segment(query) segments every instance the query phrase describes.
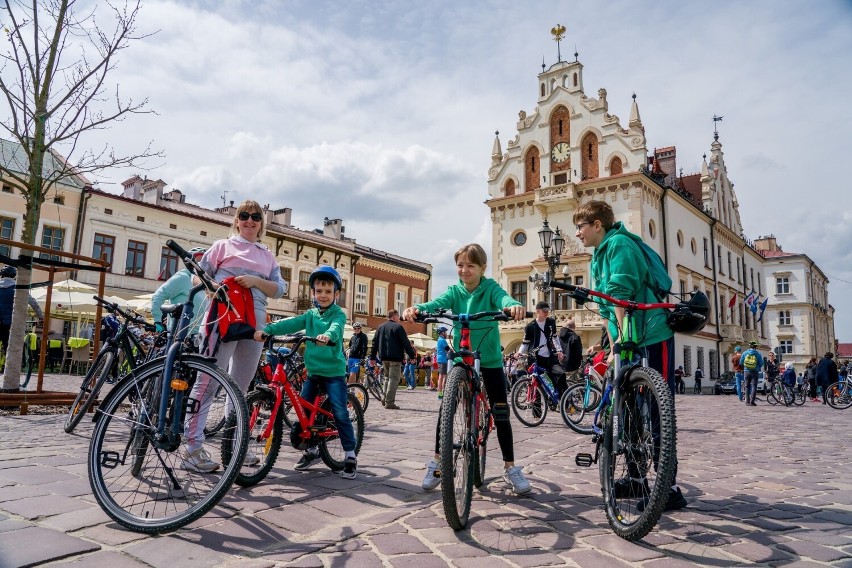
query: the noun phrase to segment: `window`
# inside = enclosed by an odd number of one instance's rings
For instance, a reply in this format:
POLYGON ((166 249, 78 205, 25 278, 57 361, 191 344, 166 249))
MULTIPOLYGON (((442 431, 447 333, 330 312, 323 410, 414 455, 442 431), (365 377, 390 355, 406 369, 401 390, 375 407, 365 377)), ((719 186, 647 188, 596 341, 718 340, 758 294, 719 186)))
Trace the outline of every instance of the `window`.
POLYGON ((311 300, 312 296, 309 284, 310 272, 304 271, 299 271, 299 279, 297 289, 297 310, 308 310, 311 306, 311 300))
POLYGON ((413 293, 412 296, 412 305, 416 305, 422 303, 423 303, 422 296, 421 294, 417 293, 413 293))
POLYGON ((680 295, 683 296, 687 293, 686 292, 687 284, 685 280, 680 280, 679 283, 679 287, 680 295))
POLYGON ((282 279, 288 284, 288 289, 283 298, 289 298, 292 287, 292 269, 289 267, 279 267, 280 274, 282 279))
POLYGON ((722 264, 721 245, 717 245, 717 259, 719 272, 720 274, 724 274, 722 266, 722 264))
POLYGON ((525 308, 528 306, 527 299, 527 281, 512 281, 511 284, 511 296, 517 301, 522 304, 525 308))
MULTIPOLYGON (((572 308, 572 303, 571 299, 566 292, 554 289, 554 293, 555 301, 552 307, 555 310, 567 310, 572 308)), ((556 279, 558 282, 569 284, 571 283, 571 278, 556 279)))
POLYGON ((720 295, 720 305, 722 309, 721 323, 726 323, 727 319, 728 310, 726 309, 727 305, 726 296, 724 295, 720 295))
POLYGON ((55 195, 53 199, 53 203, 55 204, 64 205, 65 199, 64 200, 64 195, 55 195))
POLYGON ((649 227, 649 234, 651 238, 655 238, 656 231, 655 228, 655 224, 653 220, 651 220, 650 219, 648 229, 649 227))
POLYGON ((710 268, 709 257, 709 243, 707 238, 704 238, 704 256, 705 268, 710 268))
POLYGON ((159 269, 158 280, 163 281, 167 280, 179 270, 179 258, 176 253, 167 247, 162 247, 161 252, 160 271, 159 269))
POLYGON ((730 251, 728 251, 727 256, 728 269, 728 273, 730 278, 733 279, 732 262, 732 255, 730 251))
POLYGON ((779 340, 779 349, 781 354, 793 354, 793 340, 779 340))
MULTIPOLYGON (((61 251, 63 250, 63 246, 65 230, 61 228, 45 226, 43 229, 42 243, 42 247, 54 250, 61 251)), ((53 260, 58 260, 61 258, 57 255, 48 255, 44 253, 40 253, 40 258, 49 258, 53 260)))
POLYGON ((512 243, 516 246, 522 246, 526 243, 527 239, 525 232, 519 231, 513 235, 512 239, 512 243))
POLYGON ((742 283, 741 274, 741 267, 740 260, 738 257, 736 261, 737 271, 737 281, 738 283, 742 283))
POLYGON ((790 292, 789 277, 785 276, 776 277, 776 294, 789 294, 790 292))
POLYGON ((125 270, 125 274, 131 276, 144 277, 144 273, 147 249, 147 243, 130 240, 128 243, 126 265, 125 270))
MULTIPOLYGON (((15 224, 15 220, 10 218, 0 217, 0 238, 9 240, 13 240, 15 224)), ((11 247, 8 245, 0 245, 0 254, 10 256, 11 252, 11 247)))
POLYGON ((387 312, 387 288, 380 286, 375 286, 374 291, 374 315, 379 316, 386 316, 387 312))
POLYGON ((143 216, 137 216, 137 221, 140 222, 144 223, 145 221, 145 217, 143 216))
POLYGON ((7 193, 14 193, 12 187, 4 184, 2 187, 2 192, 7 193))
POLYGON ((366 283, 358 282, 356 285, 354 310, 356 313, 367 314, 368 313, 367 302, 368 287, 366 283))
POLYGON ((396 290, 395 293, 395 309, 401 314, 406 309, 407 292, 403 290, 404 291, 396 290))
POLYGON ((104 213, 108 215, 112 215, 113 214, 113 210, 109 208, 105 208, 104 211, 104 213))
POLYGON ((115 242, 115 237, 98 233, 95 233, 94 238, 92 257, 99 259, 104 257, 111 267, 113 263, 115 242))
POLYGON ((170 224, 170 229, 175 230, 177 229, 177 225, 175 224, 170 224))
POLYGON ((779 313, 779 325, 784 326, 788 326, 792 325, 791 312, 788 310, 780 310, 779 313))
MULTIPOLYGON (((704 347, 696 347, 697 354, 696 359, 696 367, 702 369, 702 371, 705 371, 705 377, 706 375, 706 370, 704 358, 704 347)), ((711 369, 711 377, 718 376, 715 374, 713 369, 711 369)))
POLYGON ((685 375, 692 375, 692 351, 691 346, 685 345, 683 348, 683 366, 685 375))
POLYGON ((347 306, 346 301, 347 303, 347 291, 348 289, 347 280, 341 278, 341 288, 338 301, 337 300, 338 305, 342 308, 346 308, 347 306))
POLYGON ((713 349, 709 350, 710 364, 709 370, 711 375, 706 374, 706 369, 702 367, 702 369, 705 373, 705 377, 719 377, 719 361, 718 352, 713 349))
POLYGON ((683 234, 681 230, 678 230, 676 236, 678 246, 682 248, 684 243, 684 238, 683 234))

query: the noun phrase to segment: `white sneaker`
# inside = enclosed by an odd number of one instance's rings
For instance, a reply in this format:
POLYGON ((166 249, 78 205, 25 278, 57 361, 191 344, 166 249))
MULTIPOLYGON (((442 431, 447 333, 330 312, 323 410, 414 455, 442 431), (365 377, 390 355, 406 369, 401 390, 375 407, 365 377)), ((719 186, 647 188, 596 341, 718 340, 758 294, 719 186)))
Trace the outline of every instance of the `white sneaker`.
POLYGON ((506 469, 503 477, 512 487, 513 492, 518 495, 529 493, 531 490, 531 486, 524 476, 520 466, 514 466, 506 469))
POLYGON ((258 465, 260 463, 261 459, 259 455, 250 449, 249 449, 244 457, 243 466, 249 466, 249 467, 258 465))
POLYGON ((427 464, 427 472, 422 482, 422 488, 425 490, 431 490, 436 488, 440 483, 440 471, 437 470, 438 464, 433 459, 427 464))
POLYGON ((213 472, 219 469, 220 464, 212 460, 210 455, 202 446, 191 452, 184 452, 182 458, 182 468, 189 471, 193 471, 203 473, 213 472))

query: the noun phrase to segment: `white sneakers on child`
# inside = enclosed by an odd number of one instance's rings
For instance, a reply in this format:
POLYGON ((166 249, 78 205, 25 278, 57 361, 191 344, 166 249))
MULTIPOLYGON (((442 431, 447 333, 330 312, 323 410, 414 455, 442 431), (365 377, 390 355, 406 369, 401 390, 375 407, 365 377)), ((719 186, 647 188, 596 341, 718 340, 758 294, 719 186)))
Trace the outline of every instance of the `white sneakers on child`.
POLYGON ((438 471, 438 464, 433 459, 427 464, 427 472, 422 482, 422 488, 425 490, 431 490, 436 488, 440 483, 440 471, 438 471))
POLYGON ((505 470, 503 478, 506 482, 510 484, 514 493, 518 495, 522 495, 530 492, 532 488, 530 484, 524 476, 520 466, 514 466, 505 470))

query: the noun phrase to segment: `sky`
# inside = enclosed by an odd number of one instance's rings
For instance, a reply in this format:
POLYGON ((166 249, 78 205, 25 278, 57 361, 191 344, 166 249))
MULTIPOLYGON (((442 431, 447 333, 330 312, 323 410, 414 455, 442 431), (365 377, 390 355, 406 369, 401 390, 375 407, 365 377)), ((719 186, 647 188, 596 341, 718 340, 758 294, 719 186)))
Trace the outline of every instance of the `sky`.
POLYGON ((433 264, 436 293, 456 279, 452 254, 462 244, 477 241, 490 250, 486 179, 496 130, 504 146, 515 135, 518 110, 534 111, 541 65, 557 62, 557 47, 549 30, 558 23, 568 28, 561 46, 563 59, 572 59, 575 48, 583 65, 585 92, 596 98, 599 87, 607 90, 610 111, 626 126, 635 92, 650 149, 674 145, 684 174, 697 173, 713 139, 713 115, 724 116, 718 131, 747 239, 773 233, 784 251, 808 254, 829 278, 829 300, 836 309, 835 329, 840 342, 852 342, 852 189, 847 167, 852 119, 852 2, 827 0, 683 2, 679 1, 541 1, 531 4, 497 0, 371 1, 275 0, 175 1, 145 0, 137 28, 150 35, 121 52, 108 81, 124 96, 147 99, 155 115, 138 115, 83 139, 93 147, 110 142, 118 155, 140 152, 149 141, 165 155, 142 169, 103 172, 97 187, 119 193, 121 181, 135 174, 161 179, 187 195, 187 201, 210 207, 251 197, 274 208, 291 207, 293 224, 302 229, 320 228, 324 217, 343 219, 347 235, 360 243, 433 264))

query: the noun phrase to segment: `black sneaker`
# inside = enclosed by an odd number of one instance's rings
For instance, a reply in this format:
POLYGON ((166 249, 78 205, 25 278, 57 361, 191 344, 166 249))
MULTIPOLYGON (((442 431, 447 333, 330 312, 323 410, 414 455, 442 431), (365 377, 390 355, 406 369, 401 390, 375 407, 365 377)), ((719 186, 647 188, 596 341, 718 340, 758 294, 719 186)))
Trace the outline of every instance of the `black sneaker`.
MULTIPOLYGON (((663 510, 667 512, 679 510, 684 508, 687 506, 687 502, 682 494, 680 488, 670 490, 670 492, 666 504, 663 510)), ((637 506, 638 512, 643 512, 648 501, 647 497, 641 501, 637 506)))
POLYGON ((646 480, 641 480, 628 477, 623 477, 623 478, 616 480, 614 484, 614 496, 619 499, 632 498, 637 498, 645 496, 649 493, 646 480))
POLYGON ((347 457, 344 462, 344 467, 340 474, 341 477, 347 479, 355 479, 356 475, 357 465, 357 459, 353 457, 347 457))
POLYGON ((295 470, 301 471, 306 469, 310 467, 313 462, 319 459, 319 455, 308 450, 303 452, 302 456, 295 466, 295 470))

